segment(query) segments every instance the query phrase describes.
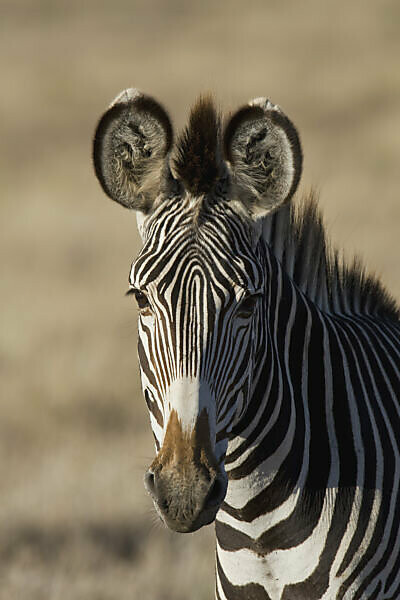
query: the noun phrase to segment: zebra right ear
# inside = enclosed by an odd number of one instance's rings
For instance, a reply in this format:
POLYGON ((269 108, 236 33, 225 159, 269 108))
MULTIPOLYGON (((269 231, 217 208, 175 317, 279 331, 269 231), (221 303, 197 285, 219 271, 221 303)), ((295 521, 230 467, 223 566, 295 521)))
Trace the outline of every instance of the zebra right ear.
POLYGON ((224 131, 224 150, 226 160, 230 163, 232 179, 238 197, 254 217, 264 216, 290 199, 298 186, 302 168, 302 153, 299 138, 295 127, 278 107, 265 98, 257 98, 242 108, 231 117, 224 131))
POLYGON ((167 157, 172 145, 173 135, 171 122, 164 108, 151 97, 144 95, 131 87, 119 94, 101 118, 96 129, 93 146, 93 159, 96 175, 105 193, 112 199, 126 207, 135 209, 147 213, 151 210, 153 203, 159 192, 164 179, 168 178, 169 170, 167 157))

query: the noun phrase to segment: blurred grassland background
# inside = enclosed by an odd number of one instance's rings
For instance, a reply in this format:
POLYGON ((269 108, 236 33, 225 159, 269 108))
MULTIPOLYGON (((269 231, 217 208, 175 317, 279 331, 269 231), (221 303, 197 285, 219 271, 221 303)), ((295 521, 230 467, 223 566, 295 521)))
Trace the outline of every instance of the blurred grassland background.
POLYGON ((134 85, 153 95, 167 107, 178 130, 198 93, 212 90, 224 111, 232 110, 254 96, 266 95, 281 105, 300 130, 305 157, 303 191, 316 185, 332 238, 351 256, 355 251, 382 277, 396 297, 400 299, 400 3, 396 0, 338 2, 266 0, 222 2, 66 0, 0 0, 0 247, 1 251, 0 310, 0 599, 205 600, 213 596, 213 528, 188 536, 173 534, 157 525, 142 484, 142 475, 153 454, 152 438, 140 389, 136 353, 136 310, 132 301, 124 296, 130 264, 139 246, 134 215, 105 198, 94 176, 91 163, 91 141, 96 122, 104 108, 121 89, 134 85))

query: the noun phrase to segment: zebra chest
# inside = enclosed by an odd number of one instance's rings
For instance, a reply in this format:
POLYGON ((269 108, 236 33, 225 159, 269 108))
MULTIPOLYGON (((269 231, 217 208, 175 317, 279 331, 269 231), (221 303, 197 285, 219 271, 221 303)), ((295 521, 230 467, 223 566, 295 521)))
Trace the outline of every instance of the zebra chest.
POLYGON ((225 592, 220 597, 229 600, 243 600, 247 598, 269 600, 313 600, 343 598, 350 600, 352 596, 338 594, 344 578, 338 571, 344 557, 342 542, 347 537, 351 538, 354 532, 350 518, 341 528, 335 521, 332 509, 333 498, 330 492, 313 497, 311 505, 296 494, 271 513, 263 514, 249 522, 244 519, 244 515, 225 506, 225 510, 220 511, 216 524, 217 546, 217 571, 220 583, 225 592))
POLYGON ((241 600, 247 598, 269 600, 309 600, 322 598, 324 592, 329 584, 329 564, 320 566, 318 574, 314 577, 311 576, 318 570, 320 556, 323 550, 323 540, 316 539, 312 536, 306 537, 309 528, 303 525, 294 532, 286 531, 283 536, 278 526, 254 538, 238 528, 216 521, 217 553, 220 566, 217 570, 225 575, 225 588, 230 588, 225 598, 241 600), (308 583, 294 590, 292 586, 309 578, 308 583))

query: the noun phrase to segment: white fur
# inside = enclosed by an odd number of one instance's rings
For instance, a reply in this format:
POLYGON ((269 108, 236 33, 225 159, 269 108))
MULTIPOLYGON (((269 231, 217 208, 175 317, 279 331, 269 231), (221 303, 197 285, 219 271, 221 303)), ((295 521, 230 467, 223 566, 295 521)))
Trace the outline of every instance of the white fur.
POLYGON ((118 94, 110 104, 109 106, 110 108, 119 103, 125 103, 139 97, 143 96, 143 94, 136 88, 127 88, 118 94))
MULTIPOLYGON (((177 412, 183 430, 189 432, 193 431, 196 421, 204 407, 208 413, 210 428, 210 437, 213 444, 215 443, 215 426, 216 422, 215 403, 211 390, 207 383, 203 382, 199 379, 185 377, 173 381, 167 390, 164 404, 169 412, 173 410, 177 412)), ((168 422, 168 415, 165 421, 168 422)))
POLYGON ((144 242, 145 232, 145 224, 147 216, 147 215, 140 211, 136 211, 136 216, 138 231, 140 235, 143 242, 144 242))

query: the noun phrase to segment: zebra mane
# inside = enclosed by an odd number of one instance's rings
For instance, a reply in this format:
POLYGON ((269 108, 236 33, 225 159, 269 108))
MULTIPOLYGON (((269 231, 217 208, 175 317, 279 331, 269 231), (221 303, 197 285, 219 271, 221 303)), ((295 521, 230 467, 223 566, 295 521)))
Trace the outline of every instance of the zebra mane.
POLYGON ((184 184, 187 190, 195 196, 209 193, 224 171, 220 153, 221 118, 214 106, 212 96, 200 96, 190 113, 188 126, 184 129, 177 141, 176 155, 174 160, 174 164, 177 176, 184 184))
POLYGON ((372 314, 396 321, 400 320, 400 308, 376 275, 368 274, 358 256, 349 261, 343 257, 343 253, 330 244, 316 199, 315 193, 311 193, 299 203, 289 203, 263 220, 263 237, 288 274, 305 295, 312 300, 323 310, 334 313, 363 314, 372 314))

